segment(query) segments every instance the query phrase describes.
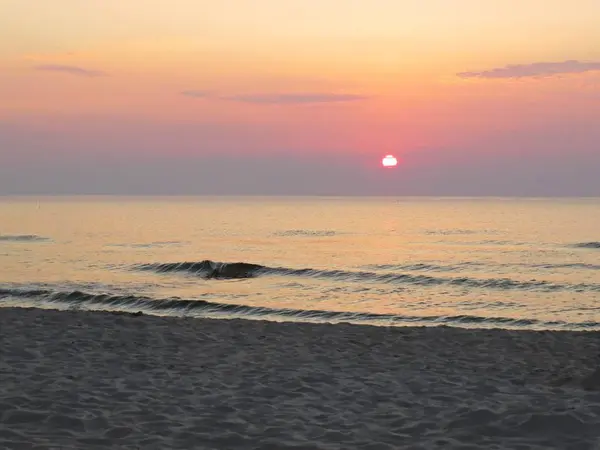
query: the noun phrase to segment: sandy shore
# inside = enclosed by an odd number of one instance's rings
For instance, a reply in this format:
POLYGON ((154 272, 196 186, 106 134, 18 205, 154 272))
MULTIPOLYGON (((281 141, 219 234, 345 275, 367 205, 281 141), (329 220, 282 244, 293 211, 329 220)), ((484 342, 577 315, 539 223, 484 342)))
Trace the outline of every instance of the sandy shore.
POLYGON ((0 314, 0 448, 47 449, 137 448, 144 449, 384 449, 413 448, 600 449, 600 373, 593 374, 600 365, 600 333, 534 332, 440 328, 381 328, 365 326, 276 323, 253 321, 180 319, 105 313, 2 308, 0 314))

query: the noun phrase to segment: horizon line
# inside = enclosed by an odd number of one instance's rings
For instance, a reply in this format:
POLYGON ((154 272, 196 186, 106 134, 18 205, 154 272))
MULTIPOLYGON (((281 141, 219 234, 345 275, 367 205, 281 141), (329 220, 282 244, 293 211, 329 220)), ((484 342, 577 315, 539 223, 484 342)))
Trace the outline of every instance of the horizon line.
POLYGON ((37 194, 33 193, 23 194, 4 194, 0 193, 0 199, 19 198, 26 198, 30 199, 35 198, 71 198, 76 197, 99 198, 104 198, 108 197, 113 198, 433 198, 456 199, 600 199, 600 194, 596 195, 481 195, 451 195, 439 194, 435 195, 429 194, 367 194, 363 195, 345 194, 234 194, 121 194, 83 193, 61 194, 37 194))

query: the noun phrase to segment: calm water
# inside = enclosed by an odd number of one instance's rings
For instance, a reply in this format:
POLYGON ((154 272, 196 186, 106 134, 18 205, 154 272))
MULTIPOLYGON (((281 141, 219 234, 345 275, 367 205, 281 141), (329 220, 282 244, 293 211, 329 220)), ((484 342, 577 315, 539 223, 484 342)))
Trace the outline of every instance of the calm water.
POLYGON ((167 315, 264 318, 278 320, 344 321, 386 325, 439 324, 484 327, 574 329, 600 329, 600 199, 554 199, 260 198, 83 198, 0 199, 0 306, 18 305, 58 308, 125 310, 167 315))

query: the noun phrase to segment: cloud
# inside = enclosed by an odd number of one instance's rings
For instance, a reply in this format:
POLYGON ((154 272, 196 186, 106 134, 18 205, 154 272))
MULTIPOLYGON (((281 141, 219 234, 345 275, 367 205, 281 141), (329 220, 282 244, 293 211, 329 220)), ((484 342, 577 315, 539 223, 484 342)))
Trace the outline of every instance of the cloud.
POLYGON ((66 65, 50 64, 43 65, 39 65, 35 67, 35 70, 42 71, 46 71, 64 73, 77 76, 86 77, 95 77, 104 76, 107 74, 101 71, 95 70, 91 70, 75 66, 66 65))
POLYGON ((185 90, 187 91, 182 91, 181 94, 182 95, 194 98, 206 98, 211 96, 211 94, 209 91, 199 90, 185 90))
POLYGON ((236 95, 222 98, 226 100, 248 103, 259 104, 276 104, 287 105, 300 104, 323 103, 349 102, 366 100, 368 97, 360 95, 346 94, 318 93, 303 93, 301 94, 266 94, 244 95, 236 95))
POLYGON ((557 76, 555 75, 582 73, 592 71, 600 71, 600 62, 582 62, 574 60, 559 62, 539 62, 527 64, 509 65, 502 67, 478 72, 474 71, 457 73, 457 77, 466 78, 501 79, 520 78, 543 77, 557 76))

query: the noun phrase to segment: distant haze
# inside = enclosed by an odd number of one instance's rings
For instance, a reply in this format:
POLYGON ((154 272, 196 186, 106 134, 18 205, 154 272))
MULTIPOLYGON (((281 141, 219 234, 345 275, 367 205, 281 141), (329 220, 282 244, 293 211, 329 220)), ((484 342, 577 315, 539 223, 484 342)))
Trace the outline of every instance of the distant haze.
POLYGON ((46 3, 29 0, 7 0, 0 5, 0 194, 249 195, 415 195, 600 196, 600 46, 600 1, 581 0, 571 5, 563 0, 485 2, 470 0, 414 2, 323 0, 256 1, 224 0, 218 2, 117 0, 94 1, 58 0, 46 3), (397 169, 381 169, 381 158, 390 152, 401 160, 397 169))

